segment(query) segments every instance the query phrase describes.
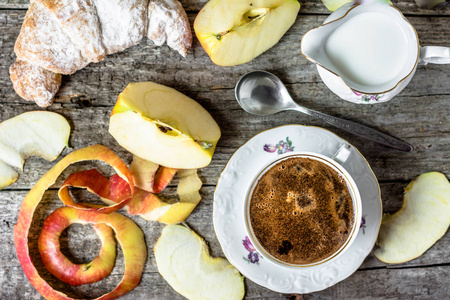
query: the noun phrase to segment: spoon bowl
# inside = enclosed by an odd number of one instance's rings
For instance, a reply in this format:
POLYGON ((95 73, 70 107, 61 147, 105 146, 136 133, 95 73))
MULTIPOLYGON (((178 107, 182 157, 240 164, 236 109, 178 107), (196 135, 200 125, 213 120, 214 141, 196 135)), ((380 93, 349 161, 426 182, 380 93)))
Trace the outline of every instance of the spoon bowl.
POLYGON ((235 89, 235 95, 237 100, 242 108, 249 113, 261 116, 271 115, 280 112, 284 110, 292 105, 292 100, 289 95, 286 88, 279 78, 269 72, 261 71, 255 71, 242 76, 238 82, 235 89))
POLYGON ((329 124, 344 130, 358 136, 402 151, 409 152, 413 151, 413 147, 407 143, 388 135, 363 125, 321 113, 299 105, 293 100, 282 81, 275 75, 265 71, 253 71, 242 76, 237 83, 235 89, 235 97, 239 104, 246 112, 260 116, 268 116, 286 110, 295 110, 320 119, 329 124))

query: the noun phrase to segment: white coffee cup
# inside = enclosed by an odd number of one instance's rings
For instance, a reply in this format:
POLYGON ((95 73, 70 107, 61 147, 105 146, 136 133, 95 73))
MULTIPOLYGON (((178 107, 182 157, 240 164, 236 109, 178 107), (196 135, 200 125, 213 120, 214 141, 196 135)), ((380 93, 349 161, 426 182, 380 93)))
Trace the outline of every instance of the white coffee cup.
POLYGON ((342 165, 346 162, 351 155, 351 147, 344 143, 332 158, 320 154, 309 152, 303 152, 299 151, 282 154, 271 161, 259 171, 248 188, 243 208, 245 218, 244 222, 246 231, 251 242, 255 248, 265 259, 278 266, 291 268, 308 267, 312 267, 334 261, 344 253, 349 248, 356 238, 360 227, 362 214, 361 197, 356 184, 351 176, 342 165), (350 193, 352 200, 354 215, 354 221, 349 236, 343 245, 334 253, 320 261, 309 264, 294 264, 283 261, 270 254, 261 244, 256 237, 251 224, 250 215, 250 201, 254 190, 258 182, 265 173, 274 166, 282 161, 293 157, 303 157, 316 160, 330 167, 338 173, 344 180, 350 193))

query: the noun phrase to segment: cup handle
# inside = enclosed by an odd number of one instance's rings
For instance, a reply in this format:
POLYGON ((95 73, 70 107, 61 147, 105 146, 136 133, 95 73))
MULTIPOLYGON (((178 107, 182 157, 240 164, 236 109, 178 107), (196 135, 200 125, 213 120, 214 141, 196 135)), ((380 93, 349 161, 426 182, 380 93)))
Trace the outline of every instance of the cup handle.
POLYGON ((425 46, 420 48, 420 55, 419 64, 426 65, 429 63, 438 64, 450 64, 450 47, 430 46, 425 46))
POLYGON ((341 165, 342 165, 347 161, 350 156, 351 152, 351 146, 348 144, 343 144, 339 149, 331 158, 332 159, 339 163, 341 165))

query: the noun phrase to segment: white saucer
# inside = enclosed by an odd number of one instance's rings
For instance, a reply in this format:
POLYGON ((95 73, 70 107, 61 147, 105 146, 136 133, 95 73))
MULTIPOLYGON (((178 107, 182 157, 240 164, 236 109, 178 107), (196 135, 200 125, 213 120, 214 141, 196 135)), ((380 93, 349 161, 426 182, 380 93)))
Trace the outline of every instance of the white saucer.
POLYGON ((381 223, 382 209, 379 185, 375 176, 364 157, 352 146, 352 154, 343 166, 351 174, 357 185, 362 199, 362 212, 363 218, 359 232, 351 247, 338 259, 329 263, 309 268, 301 268, 295 269, 278 266, 266 260, 257 253, 247 238, 244 223, 244 211, 243 206, 248 186, 261 168, 275 156, 286 152, 305 151, 318 153, 329 157, 336 153, 341 145, 348 142, 329 131, 322 128, 297 125, 287 125, 262 132, 250 139, 233 154, 220 176, 214 196, 213 218, 215 231, 226 257, 244 276, 260 285, 280 293, 308 293, 319 291, 331 286, 348 277, 357 270, 374 246, 381 223))

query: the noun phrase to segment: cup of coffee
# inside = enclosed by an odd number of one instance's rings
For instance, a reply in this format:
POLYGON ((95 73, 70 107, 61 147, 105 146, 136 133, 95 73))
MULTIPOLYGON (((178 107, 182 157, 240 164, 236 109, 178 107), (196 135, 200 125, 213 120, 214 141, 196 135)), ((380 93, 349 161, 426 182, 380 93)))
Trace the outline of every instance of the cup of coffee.
POLYGON ((307 152, 293 152, 278 156, 260 171, 256 176, 248 190, 244 206, 245 225, 251 242, 263 257, 275 264, 290 267, 310 267, 333 261, 347 250, 355 239, 360 225, 362 212, 360 195, 357 186, 349 173, 341 166, 351 155, 350 145, 343 145, 332 158, 315 153, 307 152))

